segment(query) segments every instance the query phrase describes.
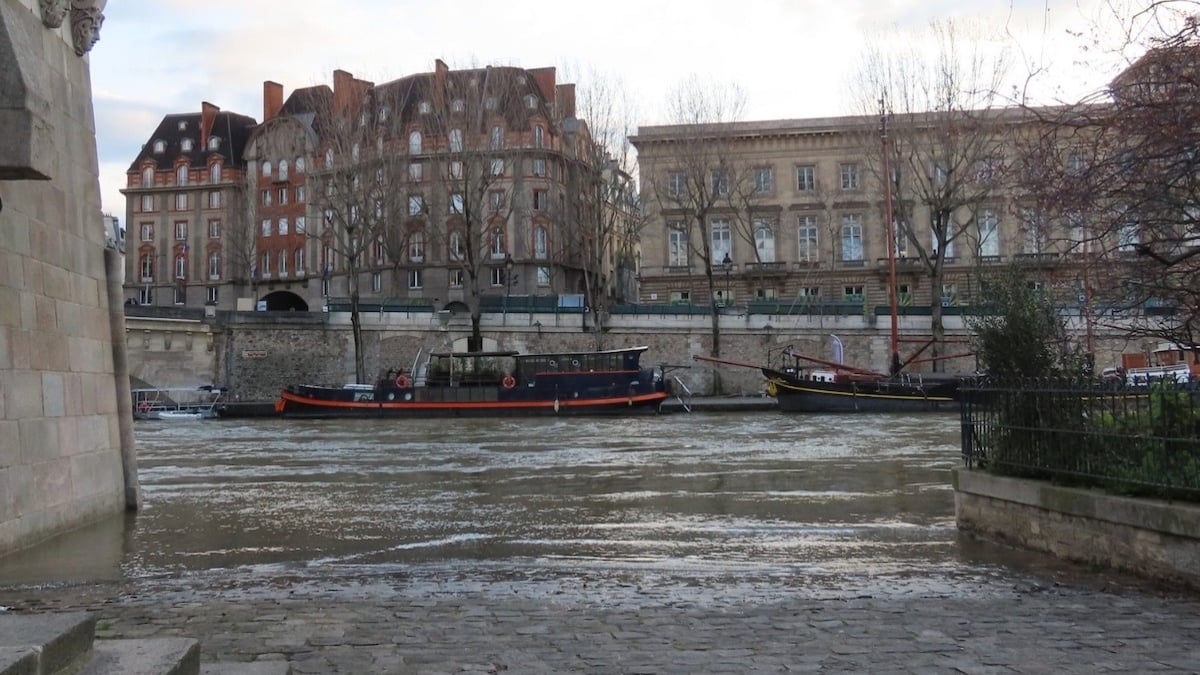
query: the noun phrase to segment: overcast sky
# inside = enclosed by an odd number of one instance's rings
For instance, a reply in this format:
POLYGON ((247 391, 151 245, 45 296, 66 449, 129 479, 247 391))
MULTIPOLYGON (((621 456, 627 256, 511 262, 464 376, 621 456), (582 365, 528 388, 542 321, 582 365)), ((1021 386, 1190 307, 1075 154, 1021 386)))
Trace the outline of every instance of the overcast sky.
POLYGON ((666 92, 693 74, 738 84, 746 94, 745 120, 858 114, 847 97, 865 40, 881 31, 920 36, 931 20, 953 18, 1015 37, 1019 51, 1012 75, 1014 84, 1024 79, 1026 60, 1048 68, 1042 98, 1072 100, 1110 81, 1117 64, 1098 65, 1094 51, 1084 59, 1083 43, 1071 33, 1088 31, 1099 10, 1100 0, 608 0, 597 2, 433 0, 121 0, 108 3, 101 39, 90 54, 104 210, 123 219, 125 171, 165 114, 198 112, 202 101, 261 120, 263 80, 280 82, 287 95, 296 88, 330 82, 336 68, 377 83, 431 70, 439 57, 455 68, 490 64, 560 68, 560 79, 584 86, 593 74, 621 84, 638 101, 638 125, 661 123, 666 92))

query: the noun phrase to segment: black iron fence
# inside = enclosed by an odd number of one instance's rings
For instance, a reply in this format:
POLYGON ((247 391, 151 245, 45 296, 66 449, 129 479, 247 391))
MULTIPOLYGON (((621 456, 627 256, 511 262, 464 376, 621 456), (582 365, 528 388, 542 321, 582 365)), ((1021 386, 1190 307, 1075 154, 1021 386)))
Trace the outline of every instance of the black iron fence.
POLYGON ((962 452, 967 466, 983 468, 994 473, 1086 487, 1096 487, 1115 494, 1185 500, 1200 502, 1200 386, 1196 383, 1159 383, 1140 387, 1046 380, 1000 381, 978 381, 961 388, 962 452))

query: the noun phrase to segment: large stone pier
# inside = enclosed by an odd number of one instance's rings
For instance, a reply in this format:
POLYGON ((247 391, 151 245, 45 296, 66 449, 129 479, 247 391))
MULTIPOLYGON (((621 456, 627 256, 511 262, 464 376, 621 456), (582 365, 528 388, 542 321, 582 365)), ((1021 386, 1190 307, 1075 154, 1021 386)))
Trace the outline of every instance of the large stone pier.
POLYGON ((105 0, 0 0, 0 555, 138 504, 135 472, 129 485, 122 467, 132 458, 132 434, 129 427, 128 395, 121 396, 117 364, 124 365, 124 317, 110 311, 105 235, 100 206, 96 144, 87 53, 98 39, 105 0))

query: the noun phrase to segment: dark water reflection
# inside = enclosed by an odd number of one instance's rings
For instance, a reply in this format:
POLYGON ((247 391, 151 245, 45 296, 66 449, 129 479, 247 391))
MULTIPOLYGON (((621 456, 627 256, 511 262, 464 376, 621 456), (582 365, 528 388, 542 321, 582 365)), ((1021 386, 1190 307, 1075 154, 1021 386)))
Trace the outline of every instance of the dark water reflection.
POLYGON ((136 429, 145 508, 115 534, 110 523, 0 562, 0 583, 119 578, 134 580, 201 578, 237 584, 282 577, 301 580, 454 570, 467 575, 493 570, 605 575, 632 570, 681 577, 789 577, 816 585, 889 577, 921 577, 925 589, 998 573, 961 545, 954 525, 949 469, 959 461, 957 416, 801 416, 731 413, 609 419, 347 421, 235 420, 194 423, 141 422, 136 429))

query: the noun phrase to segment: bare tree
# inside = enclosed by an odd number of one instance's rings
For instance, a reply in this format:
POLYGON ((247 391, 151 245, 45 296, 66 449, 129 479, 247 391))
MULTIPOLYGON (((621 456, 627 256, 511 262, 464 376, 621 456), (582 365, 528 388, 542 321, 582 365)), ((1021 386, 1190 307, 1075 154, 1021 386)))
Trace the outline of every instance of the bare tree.
POLYGON ((721 356, 720 340, 719 303, 713 269, 731 252, 732 231, 727 219, 716 234, 721 239, 715 249, 713 223, 717 216, 729 212, 728 203, 731 194, 745 189, 741 184, 751 178, 735 155, 729 134, 722 132, 721 126, 738 119, 742 114, 745 99, 741 89, 735 85, 716 85, 693 76, 671 92, 667 101, 669 117, 673 125, 664 129, 671 134, 671 147, 662 158, 642 167, 642 182, 651 186, 659 215, 667 222, 669 246, 676 250, 670 255, 690 268, 692 260, 699 259, 711 304, 712 356, 721 356))
POLYGON ((579 227, 576 231, 586 302, 592 316, 596 349, 602 349, 604 337, 603 325, 608 303, 615 299, 620 302, 632 295, 632 278, 636 275, 639 234, 644 222, 644 213, 633 180, 635 170, 633 149, 629 139, 633 129, 634 104, 619 81, 593 73, 580 95, 578 105, 581 118, 573 121, 580 129, 579 157, 580 197, 579 227))
POLYGON ((1196 14, 1200 4, 1190 0, 1165 0, 1135 7, 1113 4, 1109 19, 1121 27, 1119 41, 1095 48, 1141 55, 1105 89, 1072 104, 1044 110, 1034 109, 1041 123, 1040 132, 1020 147, 1024 168, 1022 192, 1046 207, 1047 217, 1058 223, 1059 248, 1075 259, 1087 312, 1092 320, 1114 315, 1120 319, 1111 323, 1136 335, 1189 345, 1200 343, 1200 125, 1200 27, 1196 14))
POLYGON ((935 370, 941 369, 937 359, 945 332, 941 299, 946 267, 956 241, 965 240, 968 232, 979 229, 977 218, 981 205, 993 194, 994 186, 988 176, 1002 157, 1003 135, 998 132, 998 91, 1007 68, 1006 54, 987 52, 978 40, 968 40, 957 25, 950 21, 930 25, 930 40, 911 41, 920 47, 935 46, 932 55, 917 48, 886 49, 880 43, 869 48, 860 75, 859 93, 865 113, 882 110, 884 129, 864 130, 868 155, 875 158, 871 165, 879 181, 890 183, 893 222, 924 267, 931 286, 931 357, 935 370), (891 170, 884 175, 884 152, 891 170))

